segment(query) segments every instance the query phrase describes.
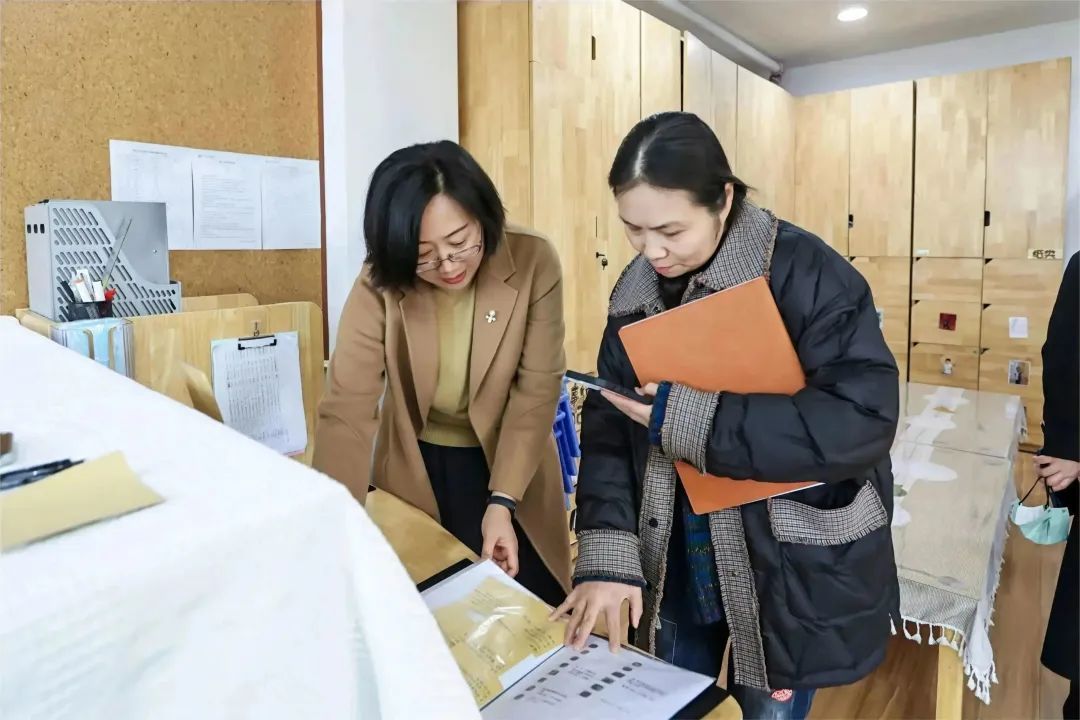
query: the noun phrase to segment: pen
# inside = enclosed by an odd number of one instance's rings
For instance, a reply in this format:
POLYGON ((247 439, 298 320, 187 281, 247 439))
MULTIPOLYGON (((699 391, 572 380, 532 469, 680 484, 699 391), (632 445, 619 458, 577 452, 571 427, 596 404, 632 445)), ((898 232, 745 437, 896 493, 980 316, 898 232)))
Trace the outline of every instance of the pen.
POLYGON ((11 471, 0 475, 0 491, 8 490, 17 487, 27 485, 40 480, 81 463, 81 460, 75 461, 66 459, 19 470, 11 471))

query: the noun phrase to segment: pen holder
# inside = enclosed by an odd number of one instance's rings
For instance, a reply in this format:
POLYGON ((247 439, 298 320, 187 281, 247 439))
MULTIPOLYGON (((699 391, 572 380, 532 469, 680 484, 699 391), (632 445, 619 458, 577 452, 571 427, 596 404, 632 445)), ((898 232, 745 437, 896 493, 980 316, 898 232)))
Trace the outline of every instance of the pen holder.
POLYGON ((107 317, 54 324, 50 331, 52 340, 130 378, 134 378, 134 326, 128 319, 107 317))
POLYGON ((70 302, 63 308, 64 320, 71 321, 92 319, 109 318, 113 317, 112 300, 108 300, 97 302, 70 302))

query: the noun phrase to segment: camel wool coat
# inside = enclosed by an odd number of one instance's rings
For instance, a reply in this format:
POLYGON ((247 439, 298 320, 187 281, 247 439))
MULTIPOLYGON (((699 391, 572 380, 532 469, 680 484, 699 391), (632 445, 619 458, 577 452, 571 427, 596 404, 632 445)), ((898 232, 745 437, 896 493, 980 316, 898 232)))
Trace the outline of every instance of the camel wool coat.
MULTIPOLYGON (((555 578, 568 590, 570 569, 569 536, 559 460, 553 434, 553 423, 565 366, 561 263, 551 242, 526 230, 508 228, 497 250, 483 260, 475 277, 475 314, 469 378, 469 417, 491 470, 490 488, 518 500, 517 520, 555 578)), ((419 279, 413 288, 379 290, 372 284, 369 267, 365 265, 343 308, 325 394, 319 406, 313 466, 347 486, 355 498, 363 503, 370 483, 400 498, 438 520, 438 508, 418 445, 436 390, 438 371, 438 334, 434 288, 419 279)))

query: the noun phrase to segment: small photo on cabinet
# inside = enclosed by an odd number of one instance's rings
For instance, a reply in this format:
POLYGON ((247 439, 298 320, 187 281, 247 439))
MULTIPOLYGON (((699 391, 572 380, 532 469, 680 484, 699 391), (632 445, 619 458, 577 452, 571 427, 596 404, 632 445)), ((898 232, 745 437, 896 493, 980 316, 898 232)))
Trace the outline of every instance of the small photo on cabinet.
POLYGON ((948 313, 939 313, 939 329, 947 331, 956 331, 957 318, 956 314, 948 313))
POLYGON ((1025 386, 1029 384, 1030 374, 1030 363, 1022 360, 1010 360, 1008 371, 1008 383, 1011 385, 1025 386))

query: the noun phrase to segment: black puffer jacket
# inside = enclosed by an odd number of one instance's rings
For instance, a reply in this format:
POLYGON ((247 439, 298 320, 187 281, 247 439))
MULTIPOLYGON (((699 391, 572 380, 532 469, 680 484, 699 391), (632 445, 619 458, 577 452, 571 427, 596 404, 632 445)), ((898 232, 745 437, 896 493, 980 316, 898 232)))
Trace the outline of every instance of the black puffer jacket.
MULTIPOLYGON (((583 450, 577 491, 579 552, 575 581, 616 580, 645 586, 646 612, 637 644, 649 651, 658 609, 656 589, 663 587, 675 489, 670 460, 703 461, 705 471, 718 476, 826 483, 790 496, 710 514, 710 527, 731 635, 737 683, 765 689, 823 687, 850 683, 870 673, 884 657, 892 619, 899 620, 898 587, 890 530, 893 506, 890 451, 898 416, 898 372, 881 332, 871 292, 859 273, 821 240, 746 203, 714 261, 691 280, 688 301, 765 274, 804 369, 808 387, 794 396, 714 394, 673 386, 666 405, 662 450, 650 446, 648 430, 628 420, 597 393, 590 393, 583 412, 583 450)), ((614 292, 598 363, 599 375, 630 388, 639 384, 618 335, 619 328, 660 311, 655 271, 640 257, 627 268, 614 292)))

